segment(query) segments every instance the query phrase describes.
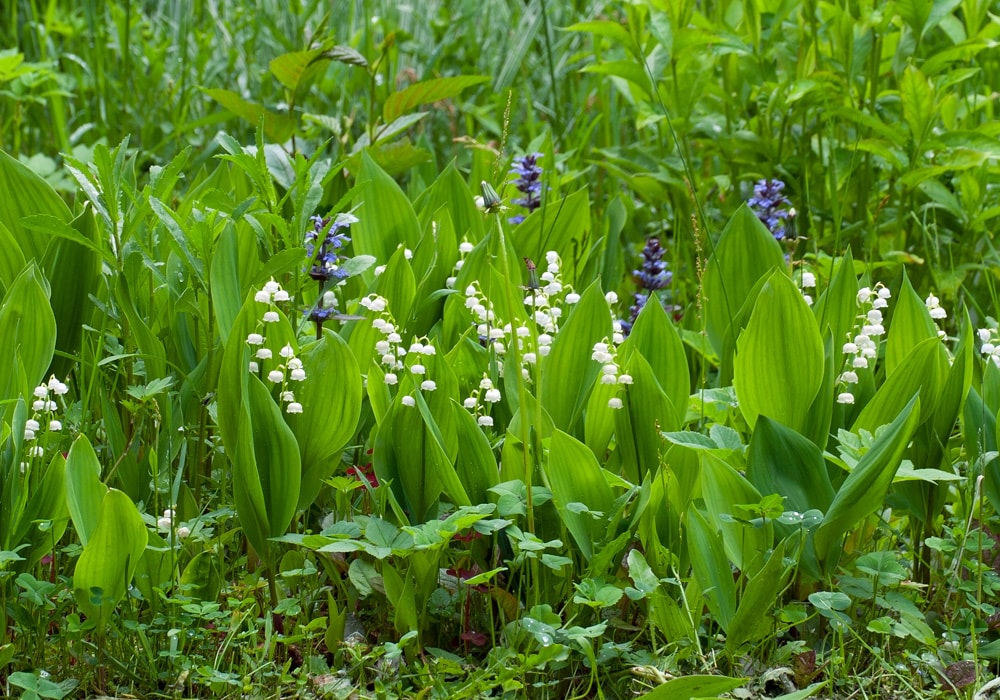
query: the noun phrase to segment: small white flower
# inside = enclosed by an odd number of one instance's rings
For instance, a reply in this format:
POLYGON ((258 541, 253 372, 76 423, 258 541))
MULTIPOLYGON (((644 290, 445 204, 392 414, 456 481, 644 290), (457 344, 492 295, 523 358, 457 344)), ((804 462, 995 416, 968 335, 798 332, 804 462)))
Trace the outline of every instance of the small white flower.
POLYGON ((537 360, 536 353, 530 352, 526 352, 523 357, 525 363, 530 364, 535 364, 537 360))
POLYGON ((539 335, 537 342, 539 346, 546 346, 552 344, 552 336, 546 333, 544 333, 539 335))
POLYGON ((421 364, 415 364, 410 367, 411 374, 420 375, 424 375, 426 372, 426 368, 421 364))
POLYGON ((162 531, 170 531, 172 524, 172 519, 168 517, 162 517, 157 520, 157 528, 162 531))
POLYGON ((484 401, 491 403, 495 403, 501 401, 501 392, 495 388, 491 388, 485 392, 484 397, 484 401))
POLYGON ((403 406, 411 407, 415 406, 415 398, 410 395, 406 395, 401 398, 401 402, 403 406))
POLYGON ((386 353, 380 357, 381 364, 391 367, 396 364, 396 360, 395 355, 390 353, 386 353))
POLYGON ((613 375, 604 374, 600 378, 600 383, 603 385, 612 385, 617 383, 617 378, 613 375))
POLYGON ((294 393, 295 392, 287 390, 280 393, 280 397, 281 401, 286 402, 291 402, 295 400, 294 393))
POLYGON ((498 328, 491 328, 488 335, 489 339, 494 340, 502 339, 504 337, 504 333, 502 329, 498 328))
POLYGON ((44 456, 44 449, 40 446, 36 445, 31 447, 29 451, 29 456, 36 458, 40 458, 44 456))
POLYGON ((841 404, 854 404, 854 395, 849 392, 841 392, 837 398, 837 402, 841 404))
POLYGON ((618 295, 614 291, 610 291, 606 293, 605 298, 608 304, 611 305, 618 303, 618 295))
POLYGON ((801 282, 801 286, 804 288, 816 288, 816 279, 815 275, 811 272, 806 271, 802 273, 801 282))
POLYGON ((49 390, 46 385, 42 384, 37 387, 33 390, 33 394, 35 397, 44 399, 48 396, 49 390))
POLYGON ((302 404, 298 402, 289 402, 286 408, 286 412, 289 414, 302 414, 303 410, 302 404))
POLYGON ((884 299, 891 298, 891 291, 886 287, 879 287, 877 293, 878 297, 884 299))
POLYGON ((608 407, 612 409, 620 409, 623 407, 623 403, 621 399, 617 397, 614 397, 608 400, 608 407))
POLYGON ((618 366, 612 363, 608 363, 610 364, 605 364, 602 368, 602 373, 606 375, 613 375, 617 374, 618 370, 618 366))
POLYGON ((446 279, 445 284, 446 288, 450 289, 454 289, 455 284, 457 280, 457 277, 451 276, 446 279))
POLYGON ((248 364, 248 371, 252 373, 259 373, 259 364, 255 361, 250 361, 248 364))
POLYGON ((859 349, 855 343, 849 342, 842 345, 842 352, 846 354, 856 354, 859 349))
POLYGON ((389 341, 385 340, 381 340, 375 343, 375 350, 380 354, 386 354, 390 352, 391 348, 389 341))
POLYGON ((267 376, 268 380, 274 383, 281 383, 284 379, 284 373, 281 371, 276 369, 269 372, 267 376))
POLYGON ((266 323, 272 323, 279 322, 280 318, 279 314, 275 311, 269 311, 264 313, 262 320, 266 323))
POLYGON ((421 353, 426 356, 432 356, 436 355, 436 349, 433 345, 429 344, 424 344, 421 353))
POLYGON ((936 320, 940 320, 946 318, 947 314, 946 310, 942 307, 939 306, 929 310, 930 315, 932 319, 936 320))
POLYGON ((176 534, 179 539, 184 539, 190 536, 191 532, 190 528, 186 526, 182 526, 177 528, 176 534))
POLYGON ((560 262, 560 258, 557 252, 551 250, 546 252, 545 256, 547 265, 558 265, 560 262))
POLYGON ((491 427, 494 425, 493 418, 487 415, 483 415, 485 416, 480 416, 477 420, 478 425, 485 427, 491 427))
POLYGON ((811 295, 807 294, 803 294, 802 296, 807 305, 812 306, 813 302, 813 299, 811 295))
POLYGON ((286 359, 294 357, 295 352, 290 344, 285 344, 279 352, 280 356, 286 359))
POLYGON ((465 398, 463 402, 463 407, 469 410, 474 410, 477 405, 477 399, 472 396, 465 398))
POLYGON ((977 329, 977 334, 981 342, 986 343, 991 339, 991 332, 988 328, 977 329))
POLYGON ((548 345, 539 347, 538 352, 539 356, 546 357, 551 351, 551 346, 548 345))
POLYGON ((496 353, 501 355, 505 353, 506 349, 503 343, 499 341, 493 342, 493 349, 496 353))
POLYGON ((262 291, 272 294, 276 292, 281 289, 280 284, 276 282, 272 277, 268 282, 263 285, 262 291))
POLYGON ((381 318, 377 318, 372 321, 372 327, 376 330, 383 332, 386 325, 386 321, 381 318))
POLYGON ((857 375, 854 371, 848 370, 842 373, 839 378, 839 381, 849 384, 857 384, 859 380, 857 375))
POLYGON ((872 289, 865 287, 859 290, 857 294, 857 300, 858 304, 863 304, 868 301, 872 293, 872 289))
POLYGON ((574 292, 570 292, 572 293, 567 294, 564 301, 568 304, 573 305, 579 302, 580 298, 580 295, 574 292))
POLYGON ((384 272, 387 266, 383 265, 379 265, 374 268, 373 272, 375 277, 381 276, 384 272))
POLYGON ((62 430, 62 425, 61 421, 57 420, 51 420, 49 423, 49 430, 53 432, 58 432, 62 430))
POLYGON ((398 344, 402 342, 400 334, 396 332, 392 332, 387 335, 387 340, 389 343, 398 344))
MULTIPOLYGON (((263 344, 264 338, 261 334, 257 333, 250 333, 246 340, 247 344, 255 346, 263 344)), ((36 389, 36 396, 38 395, 36 389)))
POLYGON ((271 294, 263 290, 261 290, 255 293, 254 300, 258 303, 271 304, 271 294))
POLYGON ((982 344, 981 351, 984 354, 992 354, 996 350, 996 346, 993 343, 985 342, 982 344))
POLYGON ((869 323, 873 325, 877 325, 883 323, 883 315, 881 311, 877 309, 873 309, 868 311, 866 317, 869 323))
POLYGON ((630 385, 633 383, 633 379, 631 375, 627 374, 623 374, 618 377, 618 383, 624 385, 630 385))
POLYGON ((46 405, 46 401, 39 399, 32 402, 32 411, 39 412, 45 409, 46 405))
POLYGON ((291 370, 290 375, 290 380, 298 382, 306 380, 306 373, 303 368, 299 368, 291 370))
POLYGON ((272 358, 272 352, 270 349, 261 347, 257 350, 255 354, 255 358, 262 360, 268 360, 272 358))
POLYGON ((273 298, 275 302, 284 302, 290 300, 290 296, 287 291, 283 290, 279 290, 274 293, 273 298))
POLYGON ((888 303, 886 299, 880 296, 875 298, 872 302, 872 307, 875 309, 884 309, 888 307, 888 303))
POLYGON ((867 358, 863 356, 857 356, 852 362, 852 367, 859 369, 868 368, 868 363, 867 358))
POLYGON ((412 250, 408 249, 404 249, 404 258, 407 260, 411 260, 413 256, 413 254, 412 250))
POLYGON ((615 345, 619 345, 623 343, 625 338, 623 332, 614 332, 612 335, 612 341, 615 345))
POLYGON ((34 440, 36 436, 36 431, 26 428, 25 427, 23 440, 28 441, 34 440))
POLYGON ((432 380, 423 380, 420 385, 421 390, 430 392, 436 390, 436 383, 432 380))
POLYGON ((472 243, 467 241, 462 241, 459 245, 459 252, 462 254, 466 254, 471 253, 474 247, 472 243))
POLYGON ((56 411, 58 407, 55 401, 48 400, 45 406, 45 410, 52 412, 56 411))
POLYGON ((40 429, 40 425, 38 421, 34 419, 28 419, 25 423, 25 429, 27 430, 36 431, 40 429))
POLYGON ((384 374, 384 380, 385 384, 390 385, 396 385, 398 382, 398 378, 396 374, 392 372, 384 374))

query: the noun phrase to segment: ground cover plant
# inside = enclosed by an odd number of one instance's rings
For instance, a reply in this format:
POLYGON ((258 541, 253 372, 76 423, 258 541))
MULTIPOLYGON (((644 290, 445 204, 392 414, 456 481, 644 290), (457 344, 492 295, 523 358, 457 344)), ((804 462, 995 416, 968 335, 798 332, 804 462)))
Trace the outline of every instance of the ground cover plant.
POLYGON ((573 0, 281 3, 11 0, 0 13, 0 338, 0 679, 6 697, 593 697, 708 698, 987 697, 1000 668, 1000 435, 1000 335, 993 231, 1000 216, 999 9, 987 0, 579 2, 573 0))

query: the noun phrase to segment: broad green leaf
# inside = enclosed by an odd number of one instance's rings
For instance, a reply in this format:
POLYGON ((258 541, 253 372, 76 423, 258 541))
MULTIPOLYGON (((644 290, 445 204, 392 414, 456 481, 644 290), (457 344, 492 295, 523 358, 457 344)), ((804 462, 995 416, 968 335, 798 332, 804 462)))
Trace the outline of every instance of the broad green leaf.
POLYGON ((404 324, 409 318, 416 293, 416 280, 413 270, 402 248, 390 253, 385 269, 377 280, 379 294, 387 300, 388 309, 400 324, 404 324))
POLYGON ((916 66, 911 64, 905 70, 899 82, 899 88, 904 120, 909 127, 912 138, 916 144, 920 144, 926 136, 931 123, 936 118, 935 109, 935 99, 931 83, 916 66))
POLYGON ((581 553, 589 561, 593 555, 593 546, 603 541, 607 535, 607 520, 613 506, 614 496, 593 453, 582 443, 557 428, 551 439, 548 458, 544 471, 560 516, 576 542, 581 553), (583 503, 591 513, 600 513, 600 516, 577 512, 567 506, 571 503, 583 503))
POLYGON ((409 200, 393 179, 366 154, 362 154, 361 167, 357 177, 359 184, 354 191, 355 195, 356 215, 360 221, 351 227, 355 254, 374 255, 378 264, 385 264, 400 245, 413 250, 420 240, 420 226, 409 200))
MULTIPOLYGON (((683 421, 690 390, 690 379, 686 352, 678 331, 668 317, 658 297, 654 295, 643 306, 627 339, 623 345, 622 351, 635 347, 648 362, 657 380, 676 412, 676 425, 683 421)), ((672 430, 666 425, 661 425, 661 430, 672 430)))
POLYGON ((807 421, 809 409, 823 381, 824 365, 823 344, 815 318, 800 292, 788 277, 775 271, 761 290, 751 317, 738 342, 734 368, 734 383, 741 410, 748 423, 753 426, 759 415, 764 415, 800 431, 807 421), (785 352, 794 348, 792 357, 785 357, 785 352))
POLYGON ((784 561, 785 540, 777 545, 764 566, 747 581, 734 617, 727 631, 725 647, 729 653, 736 654, 746 645, 755 643, 773 634, 777 623, 775 616, 777 609, 775 604, 778 597, 783 591, 787 572, 784 561))
POLYGON ((20 248, 26 260, 41 260, 47 243, 45 239, 29 232, 22 223, 23 218, 32 215, 50 215, 63 222, 68 222, 72 217, 70 210, 51 185, 25 165, 5 152, 0 151, 0 190, 4 195, 0 200, 0 224, 6 227, 20 248))
MULTIPOLYGON (((591 228, 591 213, 588 189, 581 189, 562 199, 547 201, 516 226, 511 235, 515 241, 518 252, 532 260, 541 267, 548 251, 565 252, 573 249, 580 251, 574 261, 577 267, 585 266, 591 228)), ((576 283, 575 270, 564 261, 562 272, 564 282, 576 283)))
POLYGON ((303 510, 316 498, 322 483, 340 463, 339 453, 353 436, 360 416, 363 390, 360 371, 351 349, 343 339, 327 328, 322 339, 306 349, 301 358, 308 378, 294 388, 296 400, 303 406, 302 414, 290 414, 285 417, 297 441, 302 465, 301 486, 298 507, 303 510))
POLYGON ((179 580, 183 594, 200 601, 212 602, 216 601, 222 588, 223 582, 220 566, 220 554, 211 550, 203 550, 194 556, 184 569, 179 580))
POLYGON ((99 522, 101 505, 108 489, 101 481, 101 465, 93 448, 85 435, 81 434, 74 442, 67 456, 65 465, 66 475, 65 483, 68 509, 81 544, 86 547, 99 522))
POLYGON ((814 541, 817 555, 825 571, 829 576, 839 559, 840 540, 847 531, 854 527, 863 519, 882 506, 905 449, 919 422, 920 399, 914 396, 901 411, 898 416, 874 442, 842 484, 815 535, 814 541))
POLYGON ((610 338, 612 329, 611 314, 603 294, 595 282, 586 290, 552 343, 552 349, 542 364, 542 402, 558 429, 571 432, 582 411, 591 388, 601 368, 591 357, 594 344, 610 338))
POLYGON ((0 220, 0 286, 0 295, 10 287, 17 276, 25 266, 25 257, 18 243, 8 228, 0 220))
POLYGON ((390 123, 400 116, 420 105, 439 101, 457 96, 467 88, 488 81, 489 76, 454 76, 433 79, 412 84, 400 91, 392 93, 384 102, 382 115, 384 123, 390 123))
POLYGON ((10 543, 11 547, 21 543, 28 543, 29 547, 21 552, 24 559, 24 569, 29 570, 59 542, 67 526, 69 518, 66 484, 66 470, 64 457, 59 453, 52 459, 36 487, 30 495, 19 522, 15 524, 10 543), (38 525, 47 520, 50 524, 47 530, 43 530, 38 525))
POLYGON ((311 49, 304 51, 289 52, 279 55, 270 62, 269 67, 270 71, 286 88, 294 93, 327 66, 330 59, 324 49, 311 49))
POLYGON ((80 608, 101 629, 111 617, 117 604, 124 595, 147 544, 147 531, 140 514, 127 495, 114 489, 109 489, 101 502, 99 519, 90 539, 76 565, 73 578, 74 595, 80 608))
POLYGON ((852 427, 853 433, 863 429, 873 432, 877 428, 893 420, 919 391, 921 414, 919 418, 920 424, 929 419, 938 404, 949 370, 947 353, 937 337, 926 339, 914 347, 859 414, 852 427))
MULTIPOLYGON (((452 222, 456 237, 460 242, 464 237, 474 244, 482 240, 485 233, 483 223, 483 214, 476 206, 473 192, 457 169, 454 162, 450 162, 430 187, 416 200, 415 205, 418 209, 423 230, 427 229, 444 206, 452 222)), ((446 255, 443 250, 439 255, 446 255)))
POLYGON ((647 473, 655 473, 660 464, 660 454, 663 448, 661 429, 672 430, 680 426, 678 411, 663 392, 649 364, 639 352, 633 352, 623 370, 633 377, 633 383, 618 394, 623 401, 623 408, 614 411, 615 419, 616 444, 621 456, 623 476, 633 483, 640 483, 647 473))
POLYGON ((750 442, 747 458, 747 477, 763 495, 776 493, 784 497, 786 510, 802 512, 813 509, 825 512, 833 500, 834 492, 822 453, 815 444, 784 425, 763 416, 756 423, 750 442))
POLYGON ((497 462, 488 440, 476 421, 475 417, 456 402, 454 406, 454 414, 459 440, 459 451, 455 466, 459 478, 472 503, 486 503, 492 500, 488 490, 499 483, 499 474, 497 462))
POLYGON ((221 106, 255 127, 263 119, 263 126, 266 137, 271 141, 281 143, 289 139, 293 134, 295 127, 295 120, 291 116, 270 111, 262 105, 245 100, 233 91, 219 88, 203 90, 209 97, 218 102, 221 106))
POLYGON ((911 351, 921 342, 929 338, 937 338, 937 327, 931 318, 923 300, 917 295, 904 271, 903 282, 894 304, 890 329, 886 345, 886 373, 891 376, 911 351))
POLYGON ((832 334, 834 351, 835 366, 839 367, 843 344, 850 340, 857 313, 857 294, 859 288, 851 249, 848 247, 843 256, 839 258, 829 286, 819 298, 813 308, 821 333, 828 326, 832 334))
POLYGON ((4 340, 5 356, 0 362, 0 399, 13 398, 27 393, 42 380, 52 360, 56 344, 56 320, 49 302, 49 286, 37 265, 33 262, 22 270, 0 302, 0 335, 4 340))
POLYGON ((692 569, 704 595, 705 601, 715 620, 723 630, 728 630, 736 611, 736 592, 732 569, 729 561, 726 557, 721 537, 696 507, 687 510, 687 536, 692 569))
POLYGON ((763 564, 760 558, 772 547, 772 525, 766 522, 761 528, 734 520, 741 517, 740 507, 759 503, 762 495, 747 479, 725 462, 713 454, 699 452, 701 467, 701 490, 708 512, 709 520, 722 535, 722 542, 726 556, 741 571, 755 570, 763 564))
POLYGON ((717 356, 722 356, 724 339, 732 321, 760 278, 768 274, 775 268, 784 268, 785 264, 781 247, 752 211, 744 204, 733 216, 724 229, 707 264, 703 281, 706 328, 709 340, 717 356))

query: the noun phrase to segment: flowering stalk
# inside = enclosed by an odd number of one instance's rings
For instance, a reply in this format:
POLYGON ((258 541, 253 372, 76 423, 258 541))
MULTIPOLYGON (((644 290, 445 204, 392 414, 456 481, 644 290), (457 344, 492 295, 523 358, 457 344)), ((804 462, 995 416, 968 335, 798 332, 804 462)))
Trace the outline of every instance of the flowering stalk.
POLYGON ((773 179, 769 180, 760 180, 754 184, 754 195, 748 200, 748 204, 760 220, 768 229, 777 241, 784 239, 786 233, 785 222, 795 215, 790 200, 782 194, 785 184, 782 180, 773 179))
POLYGON ((654 293, 667 287, 671 283, 673 274, 668 268, 667 262, 663 260, 665 251, 662 247, 658 238, 650 237, 647 241, 642 252, 642 265, 632 273, 636 280, 637 290, 634 294, 634 300, 630 310, 630 317, 628 321, 622 324, 626 335, 630 332, 640 312, 649 299, 654 293))
MULTIPOLYGON (((512 200, 513 203, 525 208, 529 214, 537 209, 541 204, 540 196, 542 189, 541 175, 543 170, 538 164, 537 160, 543 156, 539 153, 532 153, 515 160, 510 173, 519 176, 514 182, 514 187, 524 196, 512 200)), ((525 219, 525 215, 516 215, 508 219, 509 223, 516 225, 520 223, 525 219)))
POLYGON ((316 338, 321 339, 323 324, 337 315, 337 299, 332 290, 323 291, 328 281, 339 284, 348 277, 348 271, 341 265, 344 259, 340 252, 351 240, 347 233, 348 227, 359 220, 351 214, 341 213, 332 219, 314 216, 310 219, 314 227, 306 233, 305 240, 306 257, 310 262, 308 275, 319 284, 317 306, 310 311, 308 318, 316 327, 316 338))

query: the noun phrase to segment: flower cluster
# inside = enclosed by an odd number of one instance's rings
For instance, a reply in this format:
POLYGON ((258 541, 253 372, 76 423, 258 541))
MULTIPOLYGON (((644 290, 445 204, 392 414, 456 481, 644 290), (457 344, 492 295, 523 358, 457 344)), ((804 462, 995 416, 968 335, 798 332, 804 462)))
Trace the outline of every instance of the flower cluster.
POLYGON ((813 297, 805 290, 814 290, 816 287, 816 278, 814 273, 807 270, 802 270, 800 277, 800 286, 803 298, 810 307, 813 303, 813 297))
MULTIPOLYGON (((510 174, 519 176, 513 183, 517 190, 521 193, 522 197, 513 199, 512 203, 527 209, 529 214, 537 209, 541 204, 540 196, 542 189, 541 175, 543 170, 538 164, 538 160, 543 155, 539 153, 532 153, 515 160, 510 174)), ((517 225, 525 219, 525 215, 516 215, 509 218, 509 223, 517 225)))
POLYGON ((998 336, 997 330, 992 328, 982 328, 977 330, 977 335, 981 343, 981 353, 1000 368, 1000 336, 998 336))
POLYGON ((485 413, 488 407, 480 405, 480 400, 486 404, 492 405, 498 403, 502 398, 500 390, 494 386, 492 379, 484 373, 478 388, 472 392, 472 394, 463 401, 463 407, 477 414, 477 421, 480 426, 487 427, 492 427, 494 423, 493 418, 485 413), (480 413, 481 408, 484 412, 480 413))
POLYGON ((628 321, 622 324, 626 335, 630 332, 640 312, 652 295, 670 285, 673 275, 663 258, 665 251, 656 236, 648 238, 642 252, 642 264, 639 269, 635 269, 632 273, 637 285, 637 289, 633 297, 633 303, 630 308, 630 316, 628 321))
MULTIPOLYGON (((264 333, 260 332, 269 324, 280 322, 281 318, 276 303, 290 301, 288 293, 272 278, 254 297, 257 303, 265 304, 269 307, 263 314, 257 325, 257 331, 248 334, 246 342, 253 349, 254 357, 249 363, 248 370, 254 373, 262 373, 268 363, 275 360, 273 350, 266 346, 267 340, 264 333)), ((295 356, 295 350, 290 344, 286 344, 277 352, 281 360, 270 368, 264 376, 273 384, 280 384, 280 401, 286 405, 286 413, 293 414, 302 413, 302 404, 295 400, 294 392, 289 389, 288 381, 299 382, 306 380, 306 373, 301 360, 295 356)))
POLYGON ((347 277, 347 273, 340 265, 341 259, 340 252, 350 241, 347 231, 351 224, 359 222, 352 214, 342 213, 332 219, 315 216, 311 218, 314 227, 305 234, 305 246, 307 258, 312 264, 308 273, 312 279, 322 282, 330 280, 341 280, 347 277))
POLYGON ((446 288, 453 289, 457 279, 458 274, 464 265, 466 256, 474 250, 474 245, 470 242, 464 239, 459 246, 459 259, 455 262, 454 269, 454 275, 447 278, 446 283, 446 288))
MULTIPOLYGON (((376 342, 375 349, 380 358, 380 363, 384 368, 384 382, 388 385, 396 385, 400 382, 399 372, 407 368, 414 377, 422 391, 434 391, 437 387, 434 381, 426 377, 427 370, 420 357, 436 355, 436 349, 427 338, 414 340, 407 348, 391 314, 387 307, 388 303, 386 299, 376 294, 370 294, 360 300, 361 307, 379 315, 372 321, 372 326, 384 336, 376 342)), ((404 406, 415 406, 414 396, 404 396, 401 400, 404 406)))
MULTIPOLYGON (((168 508, 163 511, 162 516, 157 521, 157 529, 163 532, 170 532, 173 528, 176 518, 176 511, 172 508, 168 508)), ((181 526, 176 528, 175 532, 178 539, 184 539, 190 536, 191 532, 190 528, 186 526, 181 526)))
MULTIPOLYGON (((936 323, 947 318, 947 312, 940 304, 940 300, 932 293, 925 299, 925 304, 930 316, 936 323)), ((946 332, 939 327, 937 333, 940 338, 945 338, 946 332)))
POLYGON ((782 240, 785 236, 786 230, 785 225, 787 220, 795 215, 795 211, 792 207, 790 201, 782 193, 786 183, 776 179, 760 180, 754 184, 754 195, 748 200, 748 204, 760 220, 768 229, 776 240, 782 240))
POLYGON ((860 312, 853 337, 842 347, 848 366, 837 379, 843 389, 838 393, 837 402, 843 404, 854 404, 854 394, 849 390, 849 386, 857 384, 859 380, 857 370, 868 369, 878 356, 878 338, 885 334, 883 323, 883 312, 888 306, 888 299, 892 297, 890 290, 877 282, 874 288, 865 287, 858 291, 857 300, 860 312))
POLYGON ((530 288, 524 300, 524 304, 532 309, 532 316, 540 331, 545 334, 556 334, 559 328, 558 324, 563 312, 559 298, 562 294, 561 301, 568 305, 574 305, 579 301, 580 295, 567 286, 563 284, 560 273, 562 261, 558 254, 554 251, 547 251, 546 256, 546 270, 539 277, 539 284, 530 288))
MULTIPOLYGON (((59 406, 53 397, 63 396, 68 393, 68 386, 53 375, 46 382, 38 385, 32 392, 31 417, 26 420, 24 431, 24 442, 33 444, 27 449, 27 456, 32 459, 39 459, 44 456, 45 450, 38 442, 43 431, 54 433, 60 432, 63 426, 61 421, 55 416, 59 406)), ((28 468, 28 462, 21 462, 20 467, 21 472, 25 473, 28 468)))
MULTIPOLYGON (((620 332, 616 332, 609 343, 607 338, 595 344, 592 353, 592 359, 602 365, 601 369, 600 384, 605 385, 630 385, 634 382, 630 374, 621 373, 617 360, 617 347, 624 339, 620 332)), ((616 396, 609 399, 608 407, 614 409, 620 409, 623 405, 622 399, 616 396)))

